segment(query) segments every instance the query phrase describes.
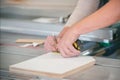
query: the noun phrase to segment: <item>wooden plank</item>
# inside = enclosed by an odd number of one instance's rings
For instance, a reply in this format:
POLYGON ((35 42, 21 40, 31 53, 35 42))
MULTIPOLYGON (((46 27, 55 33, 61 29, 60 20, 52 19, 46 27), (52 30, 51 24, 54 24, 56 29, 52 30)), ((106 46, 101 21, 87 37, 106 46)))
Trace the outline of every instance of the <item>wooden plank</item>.
POLYGON ((45 40, 41 39, 17 39, 16 42, 19 43, 31 43, 35 42, 36 43, 43 44, 45 40))
POLYGON ((10 66, 10 72, 17 73, 28 74, 33 75, 37 75, 50 77, 57 78, 63 78, 71 75, 80 71, 83 71, 89 68, 95 64, 95 59, 93 57, 87 56, 82 56, 71 58, 63 58, 60 54, 56 54, 51 52, 52 53, 43 54, 45 55, 39 56, 37 57, 23 62, 13 65, 10 66))

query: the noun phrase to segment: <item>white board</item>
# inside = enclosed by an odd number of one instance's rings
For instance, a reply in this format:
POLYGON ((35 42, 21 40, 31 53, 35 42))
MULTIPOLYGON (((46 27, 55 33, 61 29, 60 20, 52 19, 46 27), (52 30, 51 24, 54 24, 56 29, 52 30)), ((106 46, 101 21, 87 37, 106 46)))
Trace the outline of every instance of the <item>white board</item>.
POLYGON ((59 78, 62 78, 73 74, 81 70, 84 70, 94 65, 95 61, 96 60, 92 57, 88 56, 83 56, 68 58, 63 58, 60 54, 54 53, 50 52, 52 53, 48 53, 34 58, 20 63, 13 65, 10 66, 10 70, 11 72, 20 73, 28 74, 37 75, 52 77, 57 78, 55 77, 59 78))

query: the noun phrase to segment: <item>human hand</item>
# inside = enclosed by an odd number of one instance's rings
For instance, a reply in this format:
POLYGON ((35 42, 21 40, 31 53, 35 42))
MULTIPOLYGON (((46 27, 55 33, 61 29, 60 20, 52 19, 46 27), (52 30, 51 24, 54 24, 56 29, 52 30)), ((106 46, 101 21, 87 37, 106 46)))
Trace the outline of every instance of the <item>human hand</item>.
POLYGON ((55 37, 56 36, 48 36, 45 41, 44 44, 44 46, 45 50, 50 51, 58 51, 56 47, 57 44, 63 35, 68 29, 70 27, 65 27, 60 33, 59 35, 55 37))
POLYGON ((65 33, 70 27, 64 27, 63 29, 57 37, 57 41, 59 42, 61 38, 62 38, 65 33))
POLYGON ((48 36, 45 41, 44 44, 45 51, 46 50, 50 52, 51 51, 57 51, 56 44, 57 46, 57 40, 55 36, 48 36))
POLYGON ((71 27, 71 28, 68 29, 62 36, 57 45, 58 50, 61 54, 63 57, 71 57, 78 56, 80 53, 80 51, 76 50, 73 46, 73 44, 77 39, 79 36, 80 35, 76 33, 76 29, 71 27))

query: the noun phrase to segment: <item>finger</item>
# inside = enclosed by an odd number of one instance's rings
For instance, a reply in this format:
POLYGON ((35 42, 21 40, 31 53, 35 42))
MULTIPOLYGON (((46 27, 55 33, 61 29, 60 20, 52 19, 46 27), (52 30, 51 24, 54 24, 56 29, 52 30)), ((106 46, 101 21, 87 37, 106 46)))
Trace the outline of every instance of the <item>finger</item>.
POLYGON ((48 36, 47 41, 50 45, 55 45, 56 44, 55 37, 51 36, 48 36))
POLYGON ((50 51, 57 51, 55 47, 47 44, 45 45, 44 46, 45 50, 50 51))
POLYGON ((76 55, 69 50, 67 46, 66 48, 66 46, 61 44, 59 47, 59 50, 62 56, 66 58, 76 56, 76 55))
POLYGON ((75 56, 78 56, 80 53, 80 51, 74 48, 73 45, 69 45, 71 46, 68 46, 69 50, 73 53, 74 53, 75 56))
POLYGON ((64 49, 59 49, 59 51, 62 57, 63 55, 64 58, 68 58, 68 54, 67 56, 64 51, 62 50, 64 49))
POLYGON ((63 57, 67 57, 65 58, 72 56, 73 55, 69 49, 68 48, 66 43, 65 45, 64 41, 63 43, 61 39, 60 41, 57 45, 58 49, 63 57))
POLYGON ((56 44, 52 45, 54 44, 49 44, 45 46, 52 51, 57 51, 56 44))
POLYGON ((59 37, 57 37, 57 43, 59 43, 61 38, 59 37))
POLYGON ((62 56, 66 58, 67 56, 63 50, 64 45, 63 45, 59 43, 58 45, 57 43, 57 48, 61 55, 62 56))
POLYGON ((70 49, 69 51, 69 48, 65 46, 64 46, 63 50, 67 57, 71 57, 75 55, 70 49))
POLYGON ((56 49, 55 44, 51 44, 51 42, 54 40, 52 38, 54 37, 49 37, 51 36, 47 37, 46 42, 45 40, 44 46, 45 50, 50 51, 56 51, 56 49), (51 40, 51 41, 50 42, 50 40, 51 40))

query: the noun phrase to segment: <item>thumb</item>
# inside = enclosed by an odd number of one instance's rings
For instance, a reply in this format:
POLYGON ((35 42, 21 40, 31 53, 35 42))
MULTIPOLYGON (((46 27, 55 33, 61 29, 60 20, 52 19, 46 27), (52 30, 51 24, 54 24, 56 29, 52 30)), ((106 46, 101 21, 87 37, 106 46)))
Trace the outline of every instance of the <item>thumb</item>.
POLYGON ((68 29, 70 28, 68 27, 64 27, 64 28, 59 34, 57 38, 58 43, 68 29))

